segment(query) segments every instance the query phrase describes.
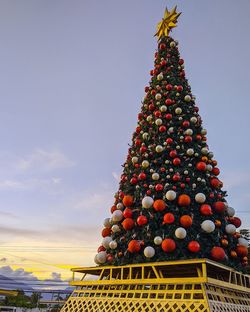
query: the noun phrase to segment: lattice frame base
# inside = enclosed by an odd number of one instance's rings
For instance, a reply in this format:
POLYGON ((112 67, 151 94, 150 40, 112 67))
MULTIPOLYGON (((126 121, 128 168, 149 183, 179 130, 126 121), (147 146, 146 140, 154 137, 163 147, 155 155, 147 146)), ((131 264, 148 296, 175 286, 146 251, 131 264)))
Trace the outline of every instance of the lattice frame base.
POLYGON ((227 267, 205 259, 199 260, 192 260, 169 262, 162 262, 115 267, 107 266, 91 268, 79 268, 73 269, 73 272, 79 272, 84 274, 83 279, 79 281, 72 280, 71 285, 76 286, 76 288, 61 310, 63 312, 116 312, 120 311, 163 312, 250 312, 250 276, 239 273, 227 267), (88 279, 88 274, 98 276, 98 280, 88 279))

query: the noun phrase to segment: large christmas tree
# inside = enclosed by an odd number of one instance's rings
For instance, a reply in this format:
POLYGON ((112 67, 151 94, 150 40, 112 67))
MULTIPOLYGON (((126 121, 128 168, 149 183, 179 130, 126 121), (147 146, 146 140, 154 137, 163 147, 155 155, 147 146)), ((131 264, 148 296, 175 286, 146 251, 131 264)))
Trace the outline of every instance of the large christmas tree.
POLYGON ((104 220, 103 239, 95 259, 96 264, 111 264, 120 265, 133 263, 200 258, 210 258, 240 270, 247 265, 248 243, 236 230, 241 224, 241 220, 234 216, 234 209, 230 207, 226 201, 226 192, 222 190, 223 184, 218 178, 220 171, 207 144, 206 131, 202 126, 202 121, 184 71, 184 60, 179 57, 178 42, 169 36, 170 29, 175 27, 179 14, 175 8, 171 11, 166 10, 163 20, 157 25, 158 49, 155 55, 154 69, 150 73, 152 77, 150 83, 145 89, 146 94, 138 118, 138 124, 135 131, 121 178, 119 190, 115 196, 115 202, 111 209, 111 217, 104 220))

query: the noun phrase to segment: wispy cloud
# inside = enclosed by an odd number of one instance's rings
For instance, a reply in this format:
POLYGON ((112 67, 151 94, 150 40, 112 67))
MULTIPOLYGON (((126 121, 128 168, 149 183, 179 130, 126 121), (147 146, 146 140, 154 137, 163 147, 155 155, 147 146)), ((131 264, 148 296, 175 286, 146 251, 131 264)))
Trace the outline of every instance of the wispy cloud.
POLYGON ((62 170, 73 167, 76 164, 71 160, 61 151, 57 149, 51 150, 47 150, 39 148, 34 150, 32 153, 24 156, 18 156, 3 152, 0 153, 0 165, 1 169, 0 176, 0 191, 16 191, 29 190, 60 185, 62 181, 61 177, 57 175, 59 169, 61 174, 62 170))
POLYGON ((112 175, 116 181, 120 181, 120 177, 119 176, 116 172, 112 172, 112 175))
POLYGON ((241 185, 245 185, 246 183, 250 182, 250 172, 240 171, 232 171, 227 173, 223 175, 222 176, 221 178, 224 184, 226 190, 227 188, 228 190, 241 185))
POLYGON ((66 168, 74 166, 74 162, 68 159, 61 151, 57 150, 48 151, 41 149, 36 149, 29 155, 18 160, 16 164, 17 171, 18 170, 19 170, 23 172, 32 171, 47 171, 52 171, 58 169, 66 168))

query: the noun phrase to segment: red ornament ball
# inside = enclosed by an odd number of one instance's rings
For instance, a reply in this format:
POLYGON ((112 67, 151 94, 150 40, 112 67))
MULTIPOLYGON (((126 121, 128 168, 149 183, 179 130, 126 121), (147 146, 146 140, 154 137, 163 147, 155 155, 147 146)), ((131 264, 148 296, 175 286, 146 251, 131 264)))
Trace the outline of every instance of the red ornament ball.
POLYGON ((222 213, 224 212, 226 207, 224 202, 220 201, 218 201, 214 203, 214 209, 215 209, 217 213, 222 213))
POLYGON ((184 125, 182 126, 186 128, 189 127, 190 123, 190 122, 186 120, 187 121, 183 121, 182 125, 184 125))
POLYGON ((240 245, 236 247, 236 252, 239 257, 244 257, 248 255, 248 248, 240 245))
POLYGON ((169 253, 173 252, 176 248, 176 244, 174 240, 172 239, 164 239, 161 246, 164 252, 169 253))
POLYGON ((164 215, 163 222, 165 224, 172 224, 175 220, 175 218, 173 214, 171 213, 167 213, 164 215))
POLYGON ((174 174, 172 179, 174 179, 172 180, 176 182, 180 181, 181 178, 179 174, 174 174))
POLYGON ((242 222, 241 223, 241 219, 237 217, 234 217, 230 219, 230 222, 234 225, 235 225, 236 228, 239 228, 240 227, 242 222))
POLYGON ((168 113, 170 114, 166 114, 165 117, 167 120, 171 120, 172 118, 172 114, 168 113))
POLYGON ((134 196, 129 195, 125 195, 123 198, 123 205, 126 207, 128 207, 132 205, 134 200, 133 197, 134 196))
POLYGON ((180 224, 185 228, 187 228, 191 227, 193 222, 192 218, 188 215, 185 215, 181 216, 180 220, 180 224))
POLYGON ((126 208, 123 212, 123 216, 126 218, 131 218, 133 213, 131 209, 130 208, 126 208))
POLYGON ((106 251, 105 247, 101 246, 99 246, 97 250, 98 253, 102 251, 106 251))
POLYGON ((169 155, 171 158, 175 158, 177 155, 177 151, 175 150, 171 150, 173 151, 170 151, 169 155))
POLYGON ((166 99, 165 103, 168 107, 169 106, 173 104, 173 101, 172 100, 168 98, 169 99, 166 99))
POLYGON ((164 187, 163 186, 162 184, 158 184, 155 186, 155 190, 158 191, 162 191, 164 187))
POLYGON ((187 143, 188 143, 192 142, 192 137, 190 136, 185 136, 184 140, 186 144, 187 143))
POLYGON ((171 138, 167 138, 166 141, 167 144, 172 144, 173 143, 173 139, 171 138))
POLYGON ((166 49, 166 45, 163 43, 161 43, 159 47, 160 50, 162 50, 166 49))
POLYGON ((206 163, 204 162, 200 162, 196 164, 196 166, 197 170, 201 171, 205 171, 206 169, 206 163))
POLYGON ((185 194, 181 194, 178 198, 178 205, 181 206, 189 206, 191 202, 191 200, 189 196, 185 194))
POLYGON ((141 180, 145 180, 146 178, 146 174, 143 172, 139 174, 138 179, 141 180))
POLYGON ((138 181, 137 178, 133 177, 132 179, 131 177, 130 183, 134 185, 137 184, 138 181))
POLYGON ((196 241, 190 241, 188 245, 188 250, 191 252, 196 253, 200 251, 200 244, 196 241))
POLYGON ((153 208, 157 211, 161 211, 165 210, 166 206, 166 204, 163 200, 159 199, 158 199, 156 200, 155 200, 153 204, 153 208))
POLYGON ((216 176, 217 176, 221 173, 220 172, 219 168, 215 167, 214 167, 212 171, 212 173, 216 176))
POLYGON ((182 92, 183 91, 183 87, 180 85, 176 87, 177 92, 182 92))
POLYGON ((102 237, 106 237, 110 235, 111 233, 111 228, 104 228, 102 231, 102 237))
POLYGON ((126 218, 122 223, 123 228, 126 230, 131 230, 134 226, 134 220, 131 218, 126 218))
POLYGON ((136 253, 140 251, 141 247, 140 243, 138 242, 140 241, 135 240, 131 240, 128 245, 128 251, 131 253, 136 253))
POLYGON ((214 188, 219 188, 223 186, 222 182, 218 179, 216 178, 212 178, 210 181, 211 186, 214 188))
POLYGON ((200 213, 205 216, 208 216, 213 214, 211 206, 207 204, 202 204, 204 205, 201 205, 200 209, 200 213))
POLYGON ((162 132, 166 132, 166 127, 164 126, 160 126, 159 128, 159 132, 164 133, 162 132))
POLYGON ((181 164, 181 162, 180 158, 174 158, 173 161, 173 165, 177 166, 181 164))
POLYGON ((220 261, 224 260, 226 255, 224 249, 220 247, 213 247, 211 251, 211 257, 216 261, 220 261))
POLYGON ((146 225, 148 222, 148 220, 146 216, 142 215, 140 215, 137 219, 137 224, 140 226, 146 225))

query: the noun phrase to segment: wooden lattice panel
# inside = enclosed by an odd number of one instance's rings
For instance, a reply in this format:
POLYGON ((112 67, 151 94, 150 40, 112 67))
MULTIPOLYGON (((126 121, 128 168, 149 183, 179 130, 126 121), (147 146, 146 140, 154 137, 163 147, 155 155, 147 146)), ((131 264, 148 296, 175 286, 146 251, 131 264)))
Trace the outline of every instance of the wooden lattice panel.
POLYGON ((152 301, 150 300, 146 301, 130 300, 124 300, 95 299, 71 298, 64 307, 61 311, 66 312, 94 312, 98 311, 113 312, 129 311, 152 312, 164 311, 169 312, 192 312, 209 312, 207 305, 200 302, 168 301, 162 301, 156 300, 152 301))
POLYGON ((242 305, 233 304, 229 303, 224 303, 213 301, 211 302, 210 303, 210 311, 213 312, 249 312, 250 310, 250 306, 242 305))
POLYGON ((60 312, 116 312, 120 311, 143 312, 233 312, 250 312, 250 277, 223 266, 204 259, 199 260, 193 260, 157 263, 140 264, 127 266, 115 267, 78 268, 73 271, 83 273, 85 277, 80 281, 74 281, 70 284, 77 287, 60 312), (85 279, 88 274, 98 276, 98 279, 85 279))

